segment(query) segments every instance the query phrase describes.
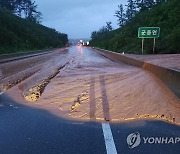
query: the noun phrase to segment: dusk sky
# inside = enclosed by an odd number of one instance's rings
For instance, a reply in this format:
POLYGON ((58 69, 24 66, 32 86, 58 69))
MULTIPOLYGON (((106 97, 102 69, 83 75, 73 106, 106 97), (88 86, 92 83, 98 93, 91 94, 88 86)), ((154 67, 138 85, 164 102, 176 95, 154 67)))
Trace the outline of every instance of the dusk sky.
POLYGON ((56 29, 58 31, 68 34, 69 38, 71 39, 90 38, 92 31, 99 30, 104 24, 105 26, 107 21, 111 21, 112 23, 113 28, 117 28, 117 19, 114 15, 116 10, 118 9, 118 5, 120 4, 124 4, 128 1, 126 0, 73 0, 35 0, 37 5, 38 5, 38 9, 43 15, 43 19, 42 24, 49 27, 56 29))

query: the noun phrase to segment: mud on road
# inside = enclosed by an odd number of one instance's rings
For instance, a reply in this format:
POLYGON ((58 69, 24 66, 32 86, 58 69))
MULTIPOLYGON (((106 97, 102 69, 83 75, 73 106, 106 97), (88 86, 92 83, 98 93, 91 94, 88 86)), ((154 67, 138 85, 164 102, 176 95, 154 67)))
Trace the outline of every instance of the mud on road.
MULTIPOLYGON (((78 47, 71 47, 65 55, 64 60, 69 62, 61 70, 56 76, 54 76, 44 90, 41 96, 37 101, 31 102, 25 100, 23 96, 24 90, 33 86, 28 83, 38 83, 39 79, 35 77, 26 80, 22 83, 14 87, 7 91, 8 95, 18 102, 32 106, 45 109, 59 116, 76 119, 85 120, 96 120, 117 121, 121 121, 142 118, 155 118, 173 122, 180 125, 180 100, 156 77, 151 73, 140 68, 134 67, 121 62, 114 62, 108 59, 88 48, 78 47)), ((59 62, 63 59, 59 57, 59 62)), ((39 75, 43 77, 43 72, 39 75)))

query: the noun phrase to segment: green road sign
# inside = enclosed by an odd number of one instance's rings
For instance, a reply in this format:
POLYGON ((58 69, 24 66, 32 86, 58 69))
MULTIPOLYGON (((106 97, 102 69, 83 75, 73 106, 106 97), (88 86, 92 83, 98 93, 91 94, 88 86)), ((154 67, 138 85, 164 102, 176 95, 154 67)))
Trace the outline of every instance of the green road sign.
POLYGON ((159 37, 160 33, 160 28, 158 27, 140 27, 138 31, 138 38, 155 38, 159 37))

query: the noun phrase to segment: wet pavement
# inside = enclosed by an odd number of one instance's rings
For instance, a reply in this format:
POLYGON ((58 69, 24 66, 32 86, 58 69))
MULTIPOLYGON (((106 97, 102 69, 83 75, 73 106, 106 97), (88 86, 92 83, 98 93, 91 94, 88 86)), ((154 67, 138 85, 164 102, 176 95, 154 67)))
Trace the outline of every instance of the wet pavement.
MULTIPOLYGON (((4 105, 0 107, 0 153, 5 154, 43 154, 89 154, 103 154, 107 153, 104 139, 103 134, 101 123, 96 122, 78 121, 69 120, 65 119, 55 116, 47 111, 21 105, 10 98, 6 94, 0 95, 0 102, 4 105)), ((159 144, 155 143, 143 143, 143 139, 141 139, 141 143, 136 147, 130 149, 126 141, 128 135, 132 133, 136 132, 140 133, 141 137, 172 137, 170 138, 180 137, 180 127, 175 125, 160 121, 148 120, 135 120, 137 121, 132 121, 120 123, 110 123, 112 134, 114 139, 114 143, 118 154, 141 153, 152 154, 150 153, 159 154, 161 153, 166 154, 172 153, 175 154, 180 154, 180 142, 176 143, 163 143, 159 144)))

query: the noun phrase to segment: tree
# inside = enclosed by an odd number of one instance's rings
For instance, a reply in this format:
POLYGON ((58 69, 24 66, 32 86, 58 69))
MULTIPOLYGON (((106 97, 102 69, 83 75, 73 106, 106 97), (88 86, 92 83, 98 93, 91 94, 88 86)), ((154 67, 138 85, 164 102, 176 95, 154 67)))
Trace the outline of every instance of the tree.
POLYGON ((34 15, 34 20, 35 22, 40 24, 42 21, 42 13, 40 12, 36 12, 34 15))
POLYGON ((34 0, 33 2, 30 0, 0 0, 0 7, 6 8, 7 9, 13 13, 20 17, 24 16, 25 19, 38 23, 40 23, 42 18, 42 16, 41 12, 37 11, 37 5, 36 5, 34 0))
POLYGON ((36 6, 35 1, 33 2, 30 1, 32 0, 26 0, 24 12, 25 12, 25 18, 30 21, 32 21, 38 23, 42 20, 41 19, 42 14, 41 13, 37 11, 37 4, 36 6))
POLYGON ((125 6, 127 6, 126 15, 127 21, 129 21, 135 16, 137 11, 136 10, 136 5, 135 1, 131 0, 128 0, 128 4, 125 6))
POLYGON ((23 6, 23 0, 16 0, 15 3, 15 9, 14 13, 18 16, 21 17, 22 16, 23 6))
POLYGON ((114 17, 115 15, 118 19, 118 23, 119 27, 122 27, 125 23, 126 20, 124 12, 123 5, 121 4, 122 5, 118 5, 119 10, 116 11, 114 17))
POLYGON ((15 0, 0 0, 0 7, 1 7, 5 8, 13 13, 15 9, 15 0))
POLYGON ((161 2, 166 2, 168 0, 156 0, 155 3, 158 4, 163 3, 161 2))
POLYGON ((102 26, 99 30, 98 33, 103 33, 108 32, 108 28, 107 30, 106 26, 102 26))
POLYGON ((95 39, 95 38, 97 34, 96 30, 95 32, 94 30, 91 34, 91 38, 94 39, 95 39))
POLYGON ((112 31, 112 29, 113 29, 111 25, 113 23, 111 22, 106 22, 106 28, 108 31, 112 31))
MULTIPOLYGON (((154 0, 136 0, 137 7, 138 7, 140 11, 142 11, 147 10, 152 8, 155 4, 154 0)), ((160 2, 161 1, 163 0, 156 0, 160 2)))

